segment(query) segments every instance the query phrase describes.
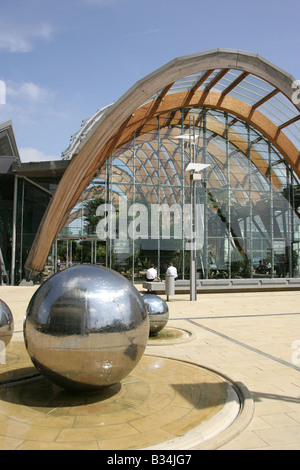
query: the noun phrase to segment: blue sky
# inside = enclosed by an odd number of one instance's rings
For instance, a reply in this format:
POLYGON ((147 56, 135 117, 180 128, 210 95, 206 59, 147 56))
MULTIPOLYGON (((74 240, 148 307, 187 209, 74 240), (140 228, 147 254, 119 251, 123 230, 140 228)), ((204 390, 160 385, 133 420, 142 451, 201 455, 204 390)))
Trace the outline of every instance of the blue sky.
POLYGON ((0 122, 12 119, 22 161, 60 159, 61 153, 68 147, 71 135, 79 129, 82 121, 104 106, 116 100, 140 79, 176 57, 220 47, 236 49, 257 53, 293 75, 295 79, 300 79, 300 35, 299 30, 300 0, 229 1, 171 0, 0 0, 0 78, 6 85, 5 105, 0 103, 0 122))

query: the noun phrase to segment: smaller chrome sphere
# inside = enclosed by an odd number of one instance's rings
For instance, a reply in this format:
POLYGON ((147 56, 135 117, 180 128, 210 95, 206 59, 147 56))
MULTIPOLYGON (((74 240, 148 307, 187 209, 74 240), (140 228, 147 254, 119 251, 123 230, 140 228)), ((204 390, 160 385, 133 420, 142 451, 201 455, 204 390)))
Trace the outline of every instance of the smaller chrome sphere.
POLYGON ((14 322, 12 313, 10 309, 4 301, 0 299, 0 348, 3 341, 6 347, 9 343, 13 335, 14 329, 14 322))
POLYGON ((149 316, 149 336, 155 336, 164 328, 168 321, 169 317, 169 310, 168 306, 165 301, 158 296, 151 294, 145 294, 143 297, 144 303, 149 316))

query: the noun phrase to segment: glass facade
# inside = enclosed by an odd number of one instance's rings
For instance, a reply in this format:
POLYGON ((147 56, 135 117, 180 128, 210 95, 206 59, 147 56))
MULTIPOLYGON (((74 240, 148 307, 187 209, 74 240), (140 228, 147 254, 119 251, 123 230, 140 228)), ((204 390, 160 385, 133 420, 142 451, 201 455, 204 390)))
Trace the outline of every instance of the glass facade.
POLYGON ((202 179, 195 182, 197 215, 196 219, 197 257, 197 276, 203 278, 299 277, 300 213, 299 179, 282 156, 264 137, 246 123, 227 113, 206 108, 195 109, 187 108, 163 115, 151 121, 141 129, 134 132, 126 142, 112 154, 84 192, 81 199, 71 213, 53 248, 52 258, 57 266, 58 259, 67 265, 82 262, 103 264, 116 270, 136 282, 145 279, 146 271, 152 262, 156 265, 160 278, 164 279, 168 263, 172 261, 177 268, 180 279, 189 279, 189 273, 191 232, 192 188, 186 168, 190 161, 210 165, 202 171, 202 179))
POLYGON ((13 176, 5 174, 7 175, 0 175, 0 265, 1 263, 0 272, 0 285, 9 283, 11 270, 12 236, 13 205, 13 196, 14 180, 13 176))
MULTIPOLYGON (((17 285, 25 278, 24 267, 27 257, 38 229, 52 196, 56 190, 60 177, 42 176, 28 178, 18 177, 17 182, 16 209, 16 221, 15 225, 16 229, 15 262, 14 283, 17 285)), ((50 272, 53 272, 52 267, 50 272)))

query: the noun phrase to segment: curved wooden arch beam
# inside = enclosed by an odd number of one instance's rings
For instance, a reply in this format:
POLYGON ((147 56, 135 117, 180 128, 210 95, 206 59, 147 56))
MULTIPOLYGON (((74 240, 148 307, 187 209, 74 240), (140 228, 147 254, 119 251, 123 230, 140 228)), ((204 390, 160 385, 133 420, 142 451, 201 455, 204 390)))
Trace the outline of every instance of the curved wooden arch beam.
MULTIPOLYGON (((224 97, 219 93, 202 90, 195 93, 189 101, 189 108, 203 108, 203 107, 220 110, 234 115, 240 119, 246 122, 261 133, 266 139, 270 141, 285 158, 300 178, 300 166, 299 151, 282 131, 271 121, 259 111, 246 104, 232 97, 228 96, 224 97)), ((186 101, 186 93, 182 92, 166 96, 153 115, 150 105, 146 105, 136 111, 135 114, 127 125, 119 139, 116 143, 116 146, 122 145, 130 139, 132 134, 136 129, 140 129, 150 118, 152 119, 166 113, 170 113, 175 109, 181 109, 186 101)))
POLYGON ((192 107, 192 102, 198 99, 198 106, 205 106, 223 110, 231 113, 241 118, 263 133, 287 159, 298 175, 300 166, 299 153, 286 136, 272 123, 265 118, 258 110, 228 96, 221 96, 217 93, 201 91, 187 93, 183 104, 181 94, 165 95, 163 100, 159 99, 151 102, 148 108, 142 105, 159 91, 164 89, 177 80, 197 72, 218 69, 234 69, 248 72, 265 80, 277 88, 291 100, 293 92, 292 85, 294 78, 257 55, 234 50, 216 49, 211 51, 191 55, 175 59, 138 82, 114 104, 106 108, 86 139, 82 140, 78 150, 78 154, 74 156, 59 185, 45 213, 37 233, 25 265, 26 277, 30 279, 42 271, 47 255, 56 236, 63 225, 69 213, 76 203, 87 184, 104 162, 109 153, 116 148, 118 143, 124 140, 124 134, 128 133, 128 129, 135 130, 138 126, 134 114, 140 114, 140 118, 145 123, 150 116, 159 115, 170 97, 174 100, 171 109, 177 109, 183 105, 192 107))

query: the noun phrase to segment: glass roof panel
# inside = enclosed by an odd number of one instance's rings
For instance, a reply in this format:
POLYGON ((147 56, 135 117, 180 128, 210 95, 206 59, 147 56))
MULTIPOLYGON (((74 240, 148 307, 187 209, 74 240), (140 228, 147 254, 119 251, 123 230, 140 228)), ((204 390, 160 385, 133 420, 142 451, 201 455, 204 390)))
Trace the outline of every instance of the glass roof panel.
POLYGON ((203 83, 200 88, 200 89, 204 89, 205 87, 210 85, 211 81, 215 78, 220 71, 222 69, 215 69, 210 75, 203 83))
POLYGON ((286 135, 294 145, 298 148, 300 147, 300 123, 298 124, 293 124, 287 127, 282 130, 285 135, 286 133, 286 135))
POLYGON ((235 70, 229 70, 217 83, 214 87, 217 90, 222 93, 228 86, 242 74, 242 72, 235 70))
POLYGON ((293 118, 298 115, 297 108, 293 107, 290 102, 282 93, 278 93, 278 94, 271 98, 257 109, 261 112, 274 122, 276 125, 280 125, 293 118))
POLYGON ((191 90, 196 83, 205 75, 206 71, 204 71, 200 73, 195 73, 191 75, 185 77, 176 81, 170 89, 168 93, 169 94, 176 92, 186 91, 191 90))
POLYGON ((230 92, 229 95, 234 97, 252 106, 263 98, 276 88, 274 88, 266 82, 252 75, 249 75, 230 92))

